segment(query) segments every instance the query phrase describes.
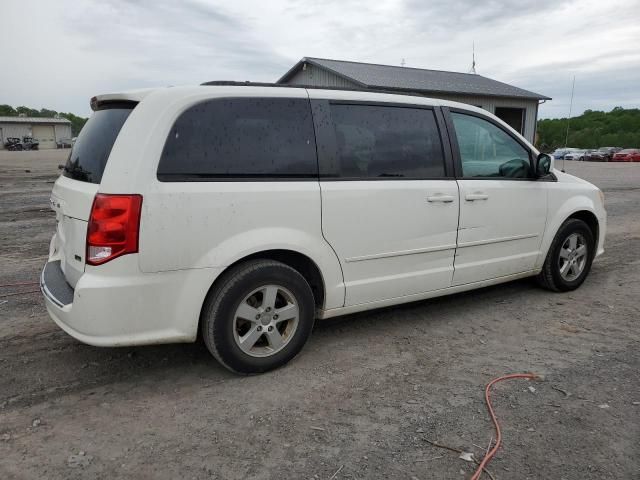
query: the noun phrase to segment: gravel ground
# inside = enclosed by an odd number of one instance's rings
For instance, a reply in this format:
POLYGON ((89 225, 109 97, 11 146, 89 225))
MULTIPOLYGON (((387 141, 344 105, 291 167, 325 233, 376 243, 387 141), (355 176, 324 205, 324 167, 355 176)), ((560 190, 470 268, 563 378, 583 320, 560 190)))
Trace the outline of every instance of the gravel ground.
MULTIPOLYGON (((434 300, 319 322, 303 353, 283 369, 259 376, 237 378, 220 367, 201 344, 112 349, 84 346, 65 334, 48 318, 39 294, 1 297, 16 290, 0 287, 0 478, 153 478, 272 479, 469 478, 474 466, 453 453, 430 445, 427 439, 482 456, 494 433, 483 402, 483 386, 492 378, 510 372, 531 371, 545 374, 544 382, 512 381, 495 387, 494 404, 503 427, 504 445, 488 468, 496 479, 640 479, 640 266, 640 164, 595 164, 567 162, 567 171, 595 183, 605 191, 609 222, 605 255, 595 262, 591 275, 578 291, 552 295, 526 280, 434 300)), ((67 151, 0 153, 0 284, 37 280, 54 227, 54 216, 48 209, 48 194, 67 151)))

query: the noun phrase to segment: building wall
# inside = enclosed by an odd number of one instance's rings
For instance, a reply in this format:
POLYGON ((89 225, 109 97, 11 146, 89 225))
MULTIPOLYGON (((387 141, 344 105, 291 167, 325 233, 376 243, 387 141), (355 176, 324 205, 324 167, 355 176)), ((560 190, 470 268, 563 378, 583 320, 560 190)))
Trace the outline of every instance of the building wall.
POLYGON ((2 129, 2 144, 0 148, 4 149, 4 142, 6 142, 8 137, 17 137, 21 139, 25 136, 31 136, 31 125, 22 123, 0 123, 0 129, 2 129))
POLYGON ((298 71, 292 78, 287 81, 288 84, 299 85, 319 86, 343 88, 358 88, 359 85, 332 73, 325 69, 319 68, 313 65, 307 64, 306 69, 298 71))
MULTIPOLYGON (((1 138, 0 139, 0 149, 5 149, 4 144, 9 137, 16 137, 21 139, 26 136, 30 137, 33 136, 32 124, 28 123, 3 123, 0 123, 1 138)), ((55 140, 66 139, 72 138, 71 124, 54 124, 55 140)), ((45 122, 41 125, 47 125, 45 122)))
POLYGON ((524 128, 523 136, 532 143, 535 135, 536 125, 537 106, 538 104, 537 100, 500 98, 481 96, 473 96, 461 95, 457 96, 451 95, 438 95, 437 98, 468 104, 480 107, 495 115, 495 107, 504 107, 521 108, 525 109, 524 128))
POLYGON ((56 142, 57 141, 63 139, 71 139, 72 137, 71 125, 69 124, 57 124, 54 126, 56 142))
MULTIPOLYGON (((495 107, 504 107, 525 108, 524 131, 524 137, 533 144, 535 133, 538 100, 501 98, 482 96, 456 95, 427 95, 432 98, 437 98, 469 104, 480 107, 495 115, 495 107)), ((288 84, 299 85, 321 86, 343 88, 359 88, 359 85, 332 73, 327 70, 308 64, 306 69, 298 71, 292 78, 287 81, 288 84)))

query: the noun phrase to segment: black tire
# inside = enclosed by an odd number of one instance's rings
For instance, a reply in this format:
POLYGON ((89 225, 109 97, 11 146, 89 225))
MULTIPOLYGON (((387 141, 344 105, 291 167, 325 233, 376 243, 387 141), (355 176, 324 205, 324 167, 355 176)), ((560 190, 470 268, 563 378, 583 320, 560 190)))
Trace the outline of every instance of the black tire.
POLYGON ((577 289, 584 281, 590 270, 595 253, 596 246, 593 232, 585 222, 579 219, 571 218, 564 222, 559 229, 550 247, 541 272, 537 275, 537 280, 540 285, 545 288, 557 292, 564 292, 577 289), (560 251, 567 238, 576 232, 584 237, 587 248, 586 263, 581 273, 574 279, 570 281, 564 278, 560 272, 559 261, 560 251))
POLYGON ((315 305, 312 291, 307 281, 298 271, 280 262, 269 260, 251 260, 236 266, 225 272, 207 296, 201 313, 200 322, 202 336, 209 351, 224 367, 238 374, 251 374, 262 373, 279 367, 287 363, 299 353, 310 336, 315 318, 315 305), (299 311, 297 326, 285 347, 269 356, 255 357, 244 352, 237 343, 234 335, 236 311, 242 301, 253 291, 269 284, 277 285, 285 288, 293 295, 299 311))

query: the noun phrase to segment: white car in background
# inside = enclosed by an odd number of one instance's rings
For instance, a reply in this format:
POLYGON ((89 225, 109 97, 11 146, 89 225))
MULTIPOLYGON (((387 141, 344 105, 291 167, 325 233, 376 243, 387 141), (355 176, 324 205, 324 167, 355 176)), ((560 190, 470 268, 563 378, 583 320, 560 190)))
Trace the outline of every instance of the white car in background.
POLYGON ((584 161, 587 153, 587 150, 579 149, 570 149, 569 151, 565 153, 564 158, 566 160, 573 160, 584 161))
POLYGON ((281 366, 298 354, 310 335, 315 320, 455 293, 532 276, 551 291, 570 291, 582 285, 596 256, 602 254, 607 220, 601 191, 592 184, 554 169, 554 159, 539 152, 507 124, 483 109, 444 100, 380 93, 262 85, 208 84, 194 87, 177 87, 102 95, 92 98, 93 114, 80 133, 63 172, 52 189, 51 206, 56 212, 57 228, 40 281, 49 314, 60 327, 78 340, 98 347, 195 341, 200 333, 212 354, 228 369, 243 374, 262 372, 281 366))

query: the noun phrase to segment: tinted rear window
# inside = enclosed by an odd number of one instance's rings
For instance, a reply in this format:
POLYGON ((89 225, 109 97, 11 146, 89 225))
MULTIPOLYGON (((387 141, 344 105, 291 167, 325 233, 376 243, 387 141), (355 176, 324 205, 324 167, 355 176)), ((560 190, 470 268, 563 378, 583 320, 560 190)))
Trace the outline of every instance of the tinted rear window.
POLYGON ((68 160, 63 171, 63 176, 86 182, 99 184, 101 180, 110 153, 114 143, 122 127, 132 110, 134 105, 124 107, 99 109, 93 114, 82 129, 72 149, 68 160))
POLYGON ((443 150, 439 132, 433 110, 403 107, 359 105, 333 104, 331 108, 331 115, 335 131, 338 163, 335 172, 322 172, 324 175, 355 179, 378 178, 403 178, 407 179, 438 178, 445 176, 443 150))
POLYGON ((317 178, 317 164, 314 133, 309 99, 275 98, 228 98, 211 100, 193 106, 179 116, 170 132, 165 144, 158 168, 158 179, 162 181, 199 181, 240 178, 317 178))

